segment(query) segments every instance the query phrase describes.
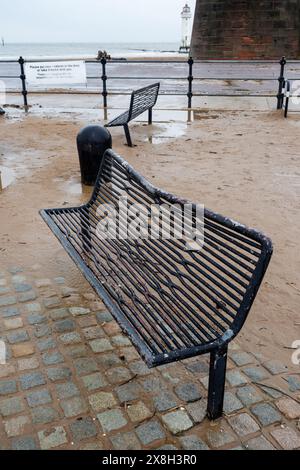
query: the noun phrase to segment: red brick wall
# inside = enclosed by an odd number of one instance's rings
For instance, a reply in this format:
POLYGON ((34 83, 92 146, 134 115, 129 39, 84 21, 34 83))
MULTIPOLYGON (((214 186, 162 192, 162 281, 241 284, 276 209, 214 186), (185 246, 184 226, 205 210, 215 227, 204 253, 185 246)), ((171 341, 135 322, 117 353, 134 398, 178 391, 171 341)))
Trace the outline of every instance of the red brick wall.
POLYGON ((197 59, 277 59, 284 54, 290 59, 300 57, 300 0, 219 0, 215 1, 209 0, 197 0, 191 48, 192 56, 197 59))

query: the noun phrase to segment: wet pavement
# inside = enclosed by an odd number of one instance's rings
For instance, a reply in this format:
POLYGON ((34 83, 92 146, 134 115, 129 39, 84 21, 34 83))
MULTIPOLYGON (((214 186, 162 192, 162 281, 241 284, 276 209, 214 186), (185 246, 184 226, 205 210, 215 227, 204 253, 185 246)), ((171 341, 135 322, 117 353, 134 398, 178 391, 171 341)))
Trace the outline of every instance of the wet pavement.
POLYGON ((36 265, 26 272, 18 265, 0 273, 0 318, 1 338, 6 348, 6 363, 0 366, 0 449, 96 449, 171 449, 201 450, 212 449, 300 449, 300 386, 299 375, 290 372, 286 363, 275 360, 266 360, 262 355, 242 350, 237 341, 231 345, 227 375, 224 416, 215 422, 209 422, 206 416, 208 369, 208 355, 149 370, 141 359, 129 340, 122 332, 105 307, 83 279, 84 293, 70 285, 70 279, 61 276, 58 269, 55 279, 44 279, 42 266, 36 265))

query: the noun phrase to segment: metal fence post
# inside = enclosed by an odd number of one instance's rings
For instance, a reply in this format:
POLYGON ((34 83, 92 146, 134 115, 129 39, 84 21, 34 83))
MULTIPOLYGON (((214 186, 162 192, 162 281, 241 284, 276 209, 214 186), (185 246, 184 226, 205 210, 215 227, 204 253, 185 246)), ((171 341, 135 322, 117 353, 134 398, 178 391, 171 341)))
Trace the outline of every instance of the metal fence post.
POLYGON ((290 92, 291 88, 290 85, 290 81, 288 80, 286 80, 285 85, 285 108, 284 117, 287 118, 288 116, 289 104, 290 96, 290 92))
POLYGON ((188 108, 191 109, 192 107, 192 103, 193 91, 192 87, 193 79, 193 67, 194 61, 192 57, 191 56, 188 60, 189 69, 188 82, 188 94, 187 92, 188 100, 188 108))
POLYGON ((102 77, 101 77, 103 85, 102 89, 103 103, 104 109, 108 108, 107 107, 107 94, 108 96, 107 90, 107 86, 106 84, 107 80, 106 69, 106 65, 107 61, 106 58, 102 58, 101 60, 102 68, 102 77))
POLYGON ((25 113, 26 112, 28 111, 28 106, 27 95, 28 93, 26 87, 26 79, 24 65, 25 61, 23 57, 21 56, 20 56, 18 61, 20 65, 20 73, 21 71, 20 77, 22 84, 22 92, 24 104, 25 113))
POLYGON ((279 83, 278 93, 277 98, 277 109, 282 109, 284 100, 284 96, 283 91, 285 79, 284 76, 285 70, 285 66, 287 62, 285 57, 283 56, 280 61, 280 75, 278 79, 279 83))

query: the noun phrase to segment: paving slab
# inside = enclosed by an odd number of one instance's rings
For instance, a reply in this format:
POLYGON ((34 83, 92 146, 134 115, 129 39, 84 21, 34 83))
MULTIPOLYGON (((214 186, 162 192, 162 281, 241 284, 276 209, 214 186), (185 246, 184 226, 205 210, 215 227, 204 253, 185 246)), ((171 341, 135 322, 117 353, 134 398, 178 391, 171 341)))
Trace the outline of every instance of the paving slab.
POLYGON ((164 450, 247 449, 255 450, 300 449, 300 431, 297 426, 300 416, 299 392, 300 388, 299 374, 289 370, 284 361, 269 359, 251 351, 245 351, 236 341, 230 348, 229 367, 227 371, 223 418, 212 424, 206 416, 209 357, 194 358, 150 370, 102 303, 88 287, 82 294, 64 274, 64 283, 48 278, 41 272, 35 277, 24 269, 15 280, 6 272, 0 287, 8 288, 8 293, 3 292, 0 297, 5 305, 0 305, 0 330, 4 332, 10 350, 5 364, 0 366, 0 416, 2 420, 2 442, 0 430, 0 448, 9 447, 16 450, 55 449, 110 450, 160 449, 164 450), (282 392, 278 391, 278 380, 282 383, 282 392), (290 397, 286 396, 284 390, 289 390, 290 397), (259 386, 253 382, 261 382, 265 385, 259 386))

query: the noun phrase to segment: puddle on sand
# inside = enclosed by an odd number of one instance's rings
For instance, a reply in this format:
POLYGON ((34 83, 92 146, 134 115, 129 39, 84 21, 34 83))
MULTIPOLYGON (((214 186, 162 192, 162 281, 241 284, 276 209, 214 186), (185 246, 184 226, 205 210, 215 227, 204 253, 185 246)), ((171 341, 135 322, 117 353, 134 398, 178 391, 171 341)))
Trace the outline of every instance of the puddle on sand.
POLYGON ((143 128, 143 132, 146 128, 148 134, 143 139, 144 142, 147 141, 153 144, 159 144, 168 140, 179 138, 185 135, 187 128, 187 123, 177 122, 173 121, 169 123, 160 123, 155 126, 157 128, 152 129, 145 126, 143 128))
POLYGON ((14 171, 8 168, 1 166, 0 167, 0 190, 5 188, 15 181, 15 175, 14 171))
POLYGON ((62 178, 54 178, 53 181, 59 185, 61 191, 65 192, 68 194, 78 196, 82 196, 82 199, 85 200, 89 197, 93 189, 93 187, 83 185, 78 177, 72 177, 68 180, 66 180, 62 178))

